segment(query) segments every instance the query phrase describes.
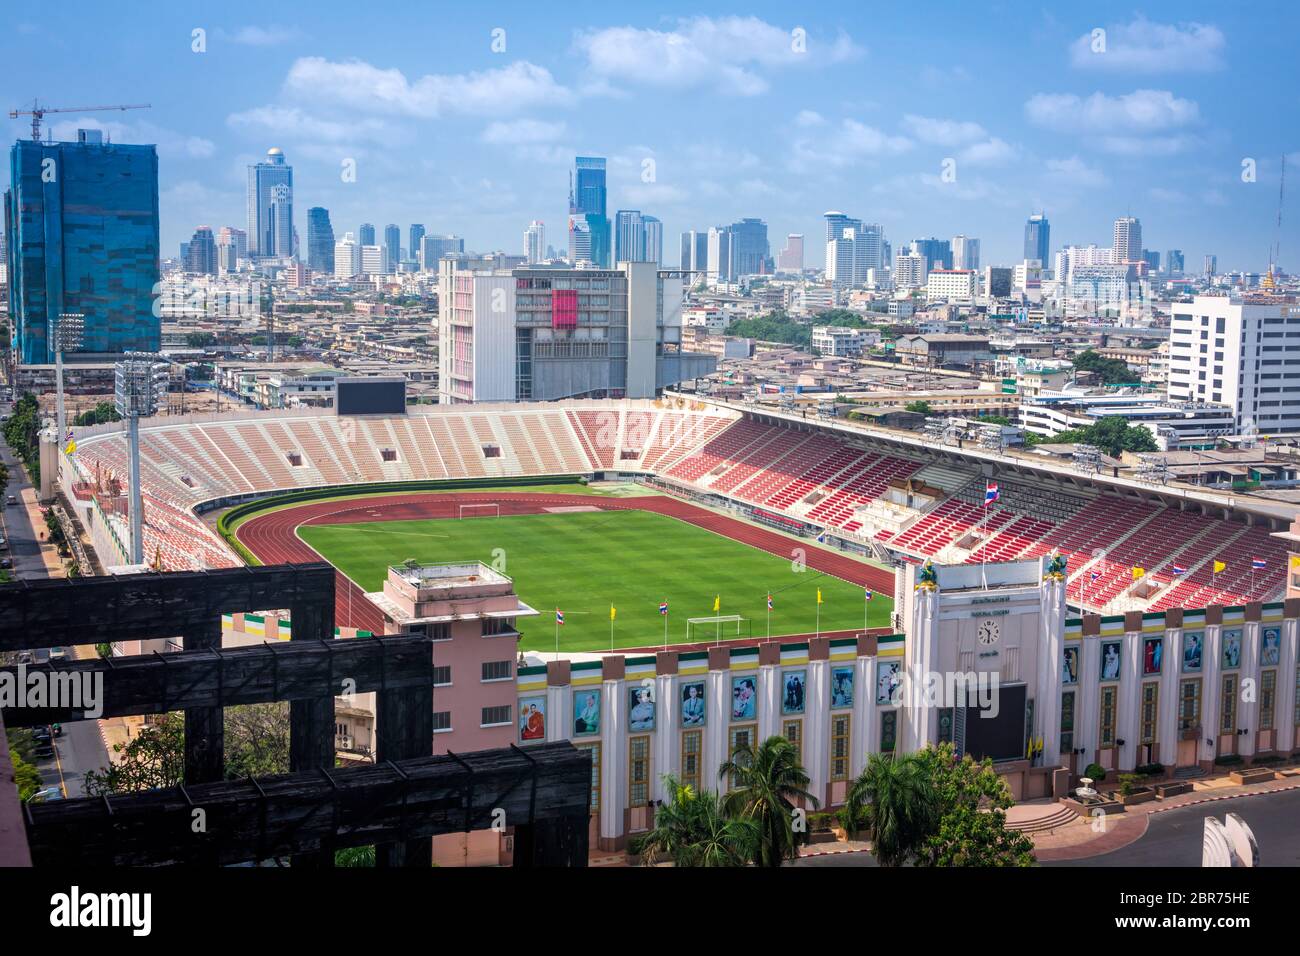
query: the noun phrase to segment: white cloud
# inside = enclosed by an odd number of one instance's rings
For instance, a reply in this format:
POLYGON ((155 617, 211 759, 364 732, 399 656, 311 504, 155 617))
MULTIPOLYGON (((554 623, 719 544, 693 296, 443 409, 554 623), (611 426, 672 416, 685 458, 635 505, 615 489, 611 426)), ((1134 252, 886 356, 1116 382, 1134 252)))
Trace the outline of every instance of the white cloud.
POLYGON ((1194 101, 1178 98, 1168 91, 1141 89, 1128 94, 1113 97, 1100 92, 1095 93, 1085 99, 1073 94, 1036 94, 1025 103, 1025 113, 1030 122, 1046 128, 1084 133, 1091 132, 1114 134, 1127 131, 1154 132, 1171 129, 1194 123, 1198 118, 1198 106, 1194 101))
POLYGON ((903 118, 902 124, 905 130, 922 142, 935 145, 952 146, 965 144, 986 137, 987 133, 980 124, 971 121, 931 118, 907 113, 903 118))
POLYGON ((229 36, 230 41, 237 44, 260 47, 280 45, 298 38, 300 34, 296 28, 272 25, 267 27, 255 26, 245 26, 229 36))
POLYGON ((268 105, 232 114, 227 117, 227 124, 233 128, 258 134, 273 133, 286 140, 306 139, 333 143, 350 141, 377 134, 385 128, 385 123, 375 119, 366 119, 342 121, 323 118, 309 114, 299 108, 268 105))
POLYGON ((1186 151, 1198 142, 1196 137, 1181 135, 1169 136, 1138 137, 1128 136, 1105 136, 1097 140, 1097 145, 1103 150, 1112 154, 1142 158, 1143 157, 1167 156, 1186 151))
POLYGON ((793 153, 789 165, 796 172, 839 168, 870 159, 901 154, 913 148, 914 142, 907 137, 890 134, 852 119, 844 119, 835 130, 815 139, 801 139, 794 142, 793 153))
POLYGON ((1087 164, 1076 156, 1063 159, 1048 159, 1045 164, 1050 178, 1065 184, 1086 187, 1100 187, 1108 184, 1109 180, 1103 172, 1087 164))
POLYGON ((572 101, 572 93, 555 80, 547 69, 522 60, 501 68, 463 74, 429 74, 410 80, 398 69, 381 69, 361 60, 332 61, 319 57, 304 57, 293 62, 283 88, 287 96, 356 109, 420 118, 435 118, 447 112, 470 114, 503 113, 542 106, 565 105, 572 101))
POLYGON ((486 143, 511 145, 549 143, 565 135, 566 126, 564 122, 549 122, 531 119, 520 119, 506 122, 500 121, 491 123, 484 131, 481 138, 486 143))
POLYGON ((209 158, 215 154, 215 144, 206 138, 171 131, 147 122, 123 123, 85 117, 78 119, 64 120, 47 127, 55 140, 75 141, 77 129, 93 129, 102 131, 106 139, 123 144, 152 144, 156 146, 159 156, 166 158, 209 158))
POLYGON ((767 92, 768 82, 756 69, 845 61, 861 52, 844 32, 828 43, 809 36, 799 41, 792 31, 753 17, 700 17, 680 20, 674 30, 656 30, 624 26, 578 32, 574 46, 586 57, 589 70, 603 80, 678 90, 706 86, 737 95, 752 96, 767 92))
POLYGON ((1182 204, 1186 202, 1187 198, 1186 194, 1178 190, 1170 189, 1162 187, 1153 187, 1148 190, 1148 194, 1151 198, 1161 202, 1172 204, 1182 204))
POLYGON ((1223 54, 1226 46, 1224 34, 1217 27, 1194 22, 1176 25, 1155 23, 1139 14, 1131 23, 1106 27, 1104 49, 1094 50, 1095 42, 1091 31, 1075 40, 1069 48, 1072 65, 1079 68, 1134 73, 1205 72, 1220 69, 1224 66, 1223 54))
POLYGON ((826 119, 819 113, 815 111, 806 109, 800 111, 795 118, 796 125, 803 127, 812 127, 825 125, 826 119))
POLYGON ((984 141, 973 143, 959 152, 957 156, 959 163, 967 165, 984 166, 992 166, 1004 164, 1015 158, 1018 150, 998 137, 992 137, 984 141))

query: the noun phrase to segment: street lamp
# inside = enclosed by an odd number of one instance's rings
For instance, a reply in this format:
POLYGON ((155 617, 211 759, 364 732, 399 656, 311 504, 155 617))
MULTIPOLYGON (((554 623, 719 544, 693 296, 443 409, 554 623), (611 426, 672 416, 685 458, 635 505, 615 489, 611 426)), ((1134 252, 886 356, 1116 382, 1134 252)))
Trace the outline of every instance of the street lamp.
POLYGON ((65 413, 63 374, 63 352, 78 349, 82 343, 84 332, 84 313, 59 313, 57 322, 51 331, 51 338, 55 349, 56 369, 57 448, 64 448, 68 440, 65 413))

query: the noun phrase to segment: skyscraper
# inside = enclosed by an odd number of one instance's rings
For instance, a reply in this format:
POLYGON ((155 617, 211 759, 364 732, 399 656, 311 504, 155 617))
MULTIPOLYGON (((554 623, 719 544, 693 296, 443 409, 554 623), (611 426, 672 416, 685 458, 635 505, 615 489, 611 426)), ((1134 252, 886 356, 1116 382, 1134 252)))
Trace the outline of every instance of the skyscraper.
POLYGON ((545 260, 545 230, 544 223, 538 220, 533 220, 525 231, 524 238, 524 251, 530 265, 540 263, 545 260))
POLYGON ((613 251, 610 226, 606 211, 606 160, 602 157, 577 156, 575 160, 575 169, 570 191, 569 229, 571 262, 589 261, 597 267, 606 268, 610 266, 613 251))
POLYGON ((1172 276, 1179 276, 1185 271, 1184 258, 1182 250, 1178 249, 1171 249, 1166 253, 1165 262, 1165 269, 1166 273, 1172 276))
POLYGON ((425 234, 425 226, 422 224, 411 224, 409 228, 408 253, 408 257, 418 263, 419 259, 422 238, 425 234))
POLYGON ((328 210, 322 207, 313 207, 308 210, 308 267, 315 272, 333 273, 334 269, 335 238, 328 210))
POLYGON ((801 272, 804 267, 804 236, 800 234, 788 234, 785 247, 778 256, 777 269, 782 272, 801 272))
POLYGON ((1044 213, 1032 215, 1027 221, 1024 238, 1024 260, 1036 260, 1045 267, 1048 263, 1050 252, 1050 224, 1044 213))
POLYGON ((216 237, 217 270, 219 274, 235 273, 238 269, 239 261, 247 258, 247 235, 245 231, 237 228, 227 226, 220 229, 216 237))
POLYGON ((864 224, 861 220, 851 218, 841 212, 833 211, 824 214, 827 230, 826 260, 826 278, 839 288, 849 288, 865 284, 869 270, 885 268, 890 264, 882 227, 878 224, 864 224))
POLYGON ((642 216, 639 210, 618 210, 614 218, 614 261, 645 261, 645 235, 642 216))
POLYGON ((210 226, 202 225, 196 229, 189 243, 187 260, 184 265, 185 271, 197 274, 215 275, 217 271, 217 247, 214 233, 210 226))
POLYGON ((341 240, 336 244, 333 257, 334 265, 334 277, 339 278, 352 278, 360 274, 362 269, 361 252, 362 247, 356 240, 352 232, 346 232, 341 240))
POLYGON ((374 245, 376 236, 375 225, 368 223, 362 223, 359 227, 357 235, 357 240, 360 245, 374 245))
POLYGON ((912 253, 925 257, 927 272, 932 269, 953 269, 953 254, 950 242, 932 237, 914 240, 912 244, 912 253))
POLYGON ((707 234, 707 270, 711 283, 727 283, 732 281, 733 275, 731 268, 731 235, 728 227, 711 227, 707 234))
POLYGON ((396 224, 388 224, 384 231, 384 243, 386 266, 385 272, 396 272, 401 259, 401 248, 400 244, 401 230, 396 224))
POLYGON ((61 313, 80 313, 84 318, 81 351, 112 354, 130 350, 155 351, 160 347, 161 320, 153 311, 155 285, 159 282, 159 229, 158 160, 155 145, 104 144, 98 131, 82 130, 77 142, 16 142, 10 152, 11 187, 4 194, 4 233, 7 239, 8 304, 18 362, 41 365, 55 361, 48 333, 61 313), (57 189, 46 181, 47 169, 58 170, 57 189))
POLYGON ((293 169, 286 162, 283 152, 278 148, 269 148, 265 162, 248 166, 247 218, 248 222, 249 254, 255 258, 273 258, 293 256, 293 169))
POLYGON ((642 222, 644 231, 645 261, 653 262, 657 265, 662 265, 663 257, 663 225, 661 220, 652 216, 642 216, 642 222))
POLYGON ((1140 221, 1134 217, 1121 217, 1114 221, 1113 239, 1114 259, 1115 263, 1142 262, 1142 238, 1140 221))
POLYGON ((439 267, 439 260, 446 255, 464 252, 464 238, 452 235, 433 235, 427 234, 422 237, 419 260, 421 269, 428 271, 437 271, 439 267))
MULTIPOLYGON (((679 268, 684 271, 703 273, 707 271, 708 249, 708 236, 706 232, 694 230, 681 233, 679 257, 679 268)), ((687 282, 694 283, 700 281, 702 276, 691 277, 687 282)))
POLYGON ((731 235, 730 246, 730 274, 733 280, 745 275, 759 275, 768 273, 768 262, 770 250, 767 234, 767 225, 763 220, 755 218, 745 218, 727 227, 731 235))
POLYGON ((959 235, 952 238, 951 243, 953 269, 968 270, 978 271, 980 267, 980 239, 959 235))
POLYGON ((1203 262, 1203 272, 1206 277, 1214 277, 1217 273, 1217 255, 1213 254, 1205 254, 1203 262))

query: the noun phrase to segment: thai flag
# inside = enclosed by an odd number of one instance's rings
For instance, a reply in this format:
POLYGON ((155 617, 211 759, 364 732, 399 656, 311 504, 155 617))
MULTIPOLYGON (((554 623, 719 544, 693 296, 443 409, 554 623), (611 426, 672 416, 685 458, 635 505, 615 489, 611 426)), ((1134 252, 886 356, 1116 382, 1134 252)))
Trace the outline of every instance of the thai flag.
POLYGON ((1252 569, 1257 570, 1261 570, 1266 568, 1266 560, 1257 557, 1252 559, 1252 569))
POLYGON ((825 532, 819 534, 815 539, 817 543, 825 543, 825 532))
POLYGON ((1101 572, 1094 568, 1090 573, 1090 583, 1094 583, 1098 580, 1101 575, 1101 572))
POLYGON ((556 622, 559 625, 563 626, 565 622, 563 613, 558 607, 555 612, 556 622))
POLYGON ((667 602, 661 602, 659 606, 659 613, 662 615, 667 615, 669 612, 669 606, 667 602))
POLYGON ((985 508, 999 499, 1000 493, 998 483, 990 481, 986 483, 986 489, 984 501, 985 508))
POLYGON ((767 596, 767 608, 769 611, 773 610, 774 605, 772 596, 769 593, 767 596))
POLYGON ((1185 567, 1175 564, 1172 567, 1172 574, 1176 575, 1180 575, 1184 574, 1188 571, 1185 567))
POLYGON ((873 597, 873 593, 871 589, 867 588, 865 591, 865 601, 871 601, 873 597))

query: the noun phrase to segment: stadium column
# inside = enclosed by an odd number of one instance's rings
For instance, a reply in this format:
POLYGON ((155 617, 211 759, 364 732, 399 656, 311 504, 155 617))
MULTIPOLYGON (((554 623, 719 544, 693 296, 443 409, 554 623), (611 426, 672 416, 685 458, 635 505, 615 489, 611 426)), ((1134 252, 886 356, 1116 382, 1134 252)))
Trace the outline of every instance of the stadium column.
POLYGON ((1292 753, 1296 746, 1295 722, 1292 718, 1296 714, 1297 670, 1297 645, 1300 638, 1300 598, 1286 598, 1284 606, 1284 618, 1281 622, 1281 643, 1278 674, 1278 705, 1275 710, 1277 716, 1274 722, 1278 728, 1276 750, 1280 753, 1292 753))
POLYGON ((1141 708, 1143 620, 1141 611, 1130 611, 1125 613, 1125 633, 1122 639, 1120 697, 1117 726, 1117 739, 1125 741, 1119 748, 1116 769, 1122 771, 1132 770, 1137 764, 1136 757, 1141 735, 1140 712, 1141 708))
MULTIPOLYGON (((1251 602, 1245 606, 1239 670, 1237 728, 1247 731, 1239 736, 1237 753, 1247 759, 1254 757, 1259 727, 1258 692, 1261 682, 1258 651, 1262 641, 1262 605, 1258 602, 1251 602), (1243 686, 1247 678, 1254 681, 1255 693, 1245 693, 1243 686)), ((1274 685, 1274 700, 1276 700, 1276 685, 1274 685)))
POLYGON ((1218 755, 1221 695, 1221 672, 1220 667, 1222 650, 1223 606, 1210 606, 1205 609, 1205 637, 1203 642, 1202 665, 1203 684, 1202 697, 1201 728, 1198 744, 1198 758, 1202 766, 1207 772, 1213 770, 1213 762, 1218 755))
MULTIPOLYGON (((334 721, 334 693, 319 697, 290 701, 290 771, 294 773, 333 768, 335 760, 334 721)), ((335 638, 335 593, 332 585, 326 594, 321 594, 311 601, 301 601, 290 608, 291 622, 291 640, 308 640, 329 641, 335 638)), ((328 847, 316 852, 293 855, 291 862, 292 866, 307 867, 333 866, 333 852, 328 847)))
POLYGON ((1065 582, 1044 579, 1040 592, 1040 618, 1042 622, 1042 639, 1037 650, 1034 714, 1036 732, 1043 740, 1041 767, 1053 767, 1069 762, 1071 755, 1060 754, 1060 714, 1062 691, 1061 685, 1066 604, 1065 582))
POLYGON ((1163 633, 1162 662, 1158 695, 1158 737, 1159 745, 1156 760, 1170 769, 1177 766, 1178 743, 1181 736, 1178 725, 1179 713, 1179 689, 1181 674, 1183 609, 1170 607, 1165 613, 1165 629, 1163 633))
MULTIPOLYGON (((184 780, 187 785, 221 781, 225 776, 224 753, 224 709, 218 706, 206 708, 187 708, 184 712, 184 780)), ((220 649, 222 640, 222 619, 220 613, 208 614, 202 624, 188 629, 182 636, 183 651, 194 651, 220 649)))

